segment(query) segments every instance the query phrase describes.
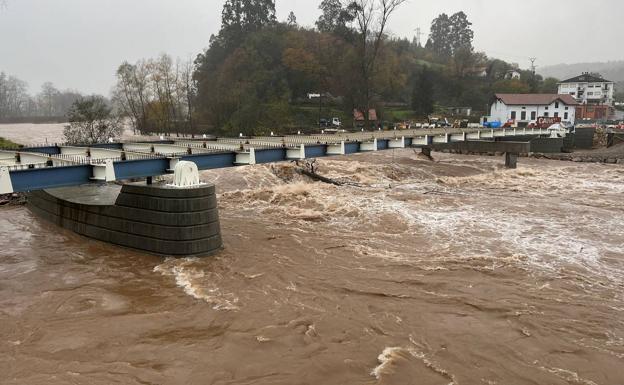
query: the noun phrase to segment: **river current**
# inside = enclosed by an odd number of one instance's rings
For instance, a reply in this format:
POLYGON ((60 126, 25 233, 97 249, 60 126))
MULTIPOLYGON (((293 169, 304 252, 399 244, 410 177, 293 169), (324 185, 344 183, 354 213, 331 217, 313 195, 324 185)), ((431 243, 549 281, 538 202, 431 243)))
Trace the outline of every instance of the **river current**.
POLYGON ((297 174, 291 164, 262 165, 204 172, 201 179, 217 184, 225 248, 218 256, 200 259, 160 258, 86 239, 34 217, 26 207, 0 208, 0 383, 5 384, 524 384, 624 384, 624 168, 620 165, 573 163, 521 158, 518 170, 504 170, 502 158, 435 154, 433 163, 407 149, 318 160, 319 174, 348 183, 343 186, 315 183, 297 174))

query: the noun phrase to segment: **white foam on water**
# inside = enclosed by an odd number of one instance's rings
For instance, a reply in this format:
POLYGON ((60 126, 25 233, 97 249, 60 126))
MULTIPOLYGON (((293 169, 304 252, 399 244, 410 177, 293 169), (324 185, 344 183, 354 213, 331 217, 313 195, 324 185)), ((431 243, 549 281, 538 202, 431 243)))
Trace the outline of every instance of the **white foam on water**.
MULTIPOLYGON (((358 188, 346 186, 338 187, 298 180, 289 184, 274 177, 275 167, 260 166, 240 170, 251 187, 255 178, 266 183, 264 187, 226 192, 220 202, 235 213, 244 209, 257 211, 266 216, 274 216, 284 223, 294 223, 297 230, 318 231, 317 222, 324 222, 321 227, 345 232, 366 231, 368 236, 361 241, 363 247, 371 237, 377 247, 362 254, 397 261, 418 261, 418 257, 392 245, 392 239, 402 242, 401 235, 414 234, 427 240, 423 246, 423 251, 434 251, 449 258, 487 258, 492 255, 506 258, 510 255, 528 269, 537 269, 555 273, 571 265, 616 282, 624 282, 624 272, 604 256, 624 254, 624 247, 615 235, 619 229, 624 229, 624 216, 610 214, 612 197, 624 191, 624 179, 616 168, 580 166, 562 166, 560 162, 546 166, 523 166, 516 170, 486 170, 479 174, 468 176, 427 177, 409 173, 411 165, 378 165, 355 160, 350 162, 323 160, 318 162, 319 173, 332 178, 349 178, 365 183, 358 188), (378 186, 379 182, 391 184, 392 188, 378 186), (387 247, 380 247, 381 241, 388 241, 387 247), (381 231, 383 236, 376 236, 375 231, 381 231), (368 224, 379 226, 373 230, 368 224), (596 188, 601 191, 597 198, 596 188)), ((492 258, 493 269, 499 264, 492 258)))
MULTIPOLYGON (((597 274, 605 275, 612 280, 622 281, 624 277, 621 270, 612 267, 603 262, 603 257, 607 252, 624 254, 623 244, 608 243, 583 232, 591 228, 592 224, 579 217, 579 223, 570 223, 567 218, 554 217, 550 216, 541 218, 528 213, 526 217, 506 213, 495 209, 487 210, 483 207, 467 206, 451 211, 433 211, 421 208, 416 209, 405 207, 397 212, 419 228, 441 242, 450 242, 461 248, 464 257, 474 257, 482 254, 483 250, 471 251, 475 245, 501 251, 505 250, 509 253, 527 257, 530 264, 548 270, 557 269, 566 264, 578 265, 597 274), (494 237, 473 237, 476 230, 495 234, 494 237)), ((624 226, 624 220, 618 219, 608 227, 615 228, 624 226)))
POLYGON ((406 352, 410 354, 409 350, 401 347, 386 347, 378 357, 379 365, 372 370, 370 374, 376 378, 376 379, 380 380, 383 374, 387 374, 391 365, 399 358, 401 353, 405 353, 406 352))
MULTIPOLYGON (((579 374, 573 371, 561 368, 554 367, 538 366, 539 369, 552 374, 568 382, 585 385, 598 385, 598 384, 590 380, 580 377, 579 374)), ((536 365, 539 363, 537 361, 533 363, 536 365)))
POLYGON ((224 293, 213 281, 214 276, 207 275, 205 271, 201 270, 190 265, 198 260, 194 258, 176 259, 166 259, 164 263, 155 267, 153 271, 163 275, 174 277, 177 286, 182 288, 186 294, 196 299, 204 301, 212 305, 214 310, 218 310, 231 311, 239 309, 239 299, 232 293, 224 293))
POLYGON ((381 380, 384 375, 393 375, 393 366, 401 361, 407 360, 411 357, 420 360, 427 368, 451 381, 447 385, 454 385, 456 384, 454 376, 439 367, 426 357, 424 353, 416 351, 414 348, 396 347, 386 347, 378 357, 379 365, 370 371, 370 375, 375 377, 377 380, 381 380))

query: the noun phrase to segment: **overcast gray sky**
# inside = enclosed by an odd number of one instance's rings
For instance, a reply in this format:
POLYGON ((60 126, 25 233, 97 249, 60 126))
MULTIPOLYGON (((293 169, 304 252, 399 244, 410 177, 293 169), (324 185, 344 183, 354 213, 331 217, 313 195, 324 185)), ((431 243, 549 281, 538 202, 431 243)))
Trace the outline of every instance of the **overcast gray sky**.
MULTIPOLYGON (((194 56, 207 47, 210 35, 218 31, 223 0, 7 0, 7 7, 0 11, 0 69, 27 81, 35 93, 43 82, 52 81, 59 89, 72 88, 83 92, 108 94, 114 80, 115 69, 124 60, 133 61, 165 52, 180 57, 194 56)), ((427 33, 432 19, 442 12, 451 13, 464 9, 474 25, 475 47, 493 57, 498 57, 528 67, 528 57, 536 56, 538 65, 624 59, 622 47, 624 4, 623 0, 597 0, 582 5, 575 0, 409 0, 391 20, 391 30, 395 35, 412 37, 417 26, 427 33)), ((321 0, 276 0, 278 18, 283 21, 290 11, 294 11, 300 24, 312 26, 319 14, 318 5, 321 0)))

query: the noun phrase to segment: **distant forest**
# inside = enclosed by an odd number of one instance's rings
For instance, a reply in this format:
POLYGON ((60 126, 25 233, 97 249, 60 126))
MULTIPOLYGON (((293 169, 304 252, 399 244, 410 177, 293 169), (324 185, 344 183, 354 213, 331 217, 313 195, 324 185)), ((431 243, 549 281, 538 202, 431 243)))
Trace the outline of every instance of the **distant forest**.
POLYGON ((31 122, 64 121, 66 113, 75 101, 80 99, 83 96, 78 91, 70 90, 58 90, 53 84, 48 82, 43 84, 39 93, 33 96, 28 93, 28 84, 24 81, 0 71, 0 123, 5 122, 31 122))
POLYGON ((227 0, 223 6, 221 32, 211 37, 209 48, 198 56, 193 63, 176 63, 167 56, 122 64, 119 69, 115 99, 139 131, 178 132, 208 132, 222 134, 285 132, 317 126, 319 117, 339 116, 349 127, 355 110, 362 111, 366 121, 372 108, 381 121, 391 122, 413 118, 422 118, 445 107, 470 107, 484 113, 494 92, 556 92, 557 78, 545 79, 529 71, 518 70, 520 78, 512 78, 508 71, 517 67, 474 50, 472 25, 463 11, 452 15, 441 14, 432 22, 430 35, 424 43, 392 36, 386 27, 393 14, 399 10, 404 0, 361 0, 357 1, 323 0, 319 6, 322 13, 313 28, 299 26, 294 12, 284 21, 276 20, 274 0, 227 0), (308 99, 310 94, 321 95, 321 98, 308 99))
MULTIPOLYGON (((111 100, 119 114, 127 118, 138 132, 179 133, 252 134, 289 132, 318 126, 318 118, 339 117, 347 127, 352 126, 354 109, 363 112, 365 126, 374 124, 368 112, 374 109, 380 121, 389 123, 409 119, 421 119, 432 113, 444 111, 444 107, 471 107, 476 114, 485 113, 488 103, 495 92, 556 92, 557 79, 543 77, 501 60, 490 58, 474 49, 472 25, 465 13, 442 14, 432 21, 430 35, 423 42, 393 36, 387 26, 394 13, 399 12, 405 0, 322 0, 319 5, 321 15, 313 27, 300 26, 293 12, 283 21, 277 21, 274 0, 225 0, 222 11, 222 23, 219 33, 210 37, 209 48, 192 60, 177 60, 167 55, 121 64, 117 71, 117 82, 111 100), (519 80, 509 73, 511 69, 519 71, 519 80), (322 96, 310 99, 309 94, 322 96)), ((72 92, 53 92, 47 85, 38 96, 30 97, 13 89, 26 89, 17 79, 4 76, 11 81, 0 82, 0 118, 8 116, 34 116, 63 114, 68 105, 60 102, 60 94, 69 96, 72 92)))

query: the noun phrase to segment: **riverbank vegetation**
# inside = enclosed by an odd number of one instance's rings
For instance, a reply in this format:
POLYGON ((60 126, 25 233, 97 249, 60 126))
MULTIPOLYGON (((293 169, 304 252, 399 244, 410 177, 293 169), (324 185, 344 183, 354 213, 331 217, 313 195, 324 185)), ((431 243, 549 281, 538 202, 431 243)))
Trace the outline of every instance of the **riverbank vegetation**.
POLYGON ((2 137, 0 137, 0 148, 17 148, 22 147, 22 146, 16 143, 2 137))
MULTIPOLYGON (((225 0, 220 31, 211 37, 207 49, 194 58, 176 59, 165 54, 132 62, 123 62, 117 69, 117 80, 111 99, 116 111, 130 122, 137 133, 210 133, 224 135, 281 133, 318 128, 320 119, 339 117, 346 128, 373 125, 373 121, 390 123, 411 119, 423 119, 433 113, 448 115, 449 107, 471 107, 474 117, 485 112, 494 92, 526 93, 531 92, 556 92, 556 78, 544 79, 530 71, 519 70, 516 66, 474 50, 472 25, 465 13, 441 14, 432 21, 430 34, 424 42, 394 35, 388 26, 393 14, 400 10, 405 0, 322 0, 319 4, 321 15, 313 26, 300 26, 292 11, 286 20, 277 20, 274 0, 225 0), (353 122, 354 111, 361 111, 361 120, 353 122)), ((82 96, 72 91, 60 91, 47 83, 38 95, 29 97, 24 82, 6 75, 0 75, 0 120, 4 117, 66 115, 69 107, 82 96)))

